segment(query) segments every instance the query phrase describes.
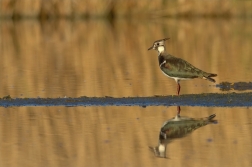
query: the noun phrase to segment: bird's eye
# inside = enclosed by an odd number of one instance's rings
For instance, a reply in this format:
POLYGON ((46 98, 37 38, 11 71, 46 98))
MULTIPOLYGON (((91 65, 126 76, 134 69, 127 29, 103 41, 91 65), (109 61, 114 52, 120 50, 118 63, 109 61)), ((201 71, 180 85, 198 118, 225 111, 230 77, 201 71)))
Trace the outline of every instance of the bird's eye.
POLYGON ((159 43, 156 44, 159 45, 159 43))

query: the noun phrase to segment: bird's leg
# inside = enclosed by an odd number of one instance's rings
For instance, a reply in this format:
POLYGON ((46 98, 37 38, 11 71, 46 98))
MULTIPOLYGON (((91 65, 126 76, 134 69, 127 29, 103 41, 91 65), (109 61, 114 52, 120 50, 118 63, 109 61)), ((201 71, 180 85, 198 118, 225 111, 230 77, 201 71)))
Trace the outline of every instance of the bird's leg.
POLYGON ((177 95, 179 95, 180 91, 180 85, 178 81, 177 83, 177 95))
POLYGON ((181 109, 180 106, 177 106, 177 115, 181 115, 180 114, 181 109))
MULTIPOLYGON (((177 95, 179 96, 180 91, 180 87, 179 80, 176 80, 177 84, 177 95)), ((177 106, 177 114, 179 117, 180 114, 180 110, 181 112, 180 106, 177 106)))

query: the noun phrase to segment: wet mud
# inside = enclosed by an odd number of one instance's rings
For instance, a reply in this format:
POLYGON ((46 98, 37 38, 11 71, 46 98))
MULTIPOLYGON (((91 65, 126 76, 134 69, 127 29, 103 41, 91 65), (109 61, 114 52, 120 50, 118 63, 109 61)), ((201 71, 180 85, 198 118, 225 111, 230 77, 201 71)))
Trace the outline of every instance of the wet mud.
POLYGON ((221 82, 221 83, 216 85, 216 87, 217 87, 222 91, 227 91, 234 90, 241 91, 252 90, 252 82, 237 82, 233 83, 227 82, 221 82))
POLYGON ((86 96, 75 98, 67 97, 69 98, 13 98, 9 95, 4 97, 0 99, 0 106, 4 107, 21 106, 64 106, 68 107, 81 106, 139 106, 143 107, 152 106, 194 106, 217 107, 248 107, 252 106, 252 93, 250 92, 248 93, 229 93, 221 94, 217 93, 203 94, 192 94, 176 96, 163 96, 141 97, 122 97, 118 98, 114 97, 86 97, 86 96))

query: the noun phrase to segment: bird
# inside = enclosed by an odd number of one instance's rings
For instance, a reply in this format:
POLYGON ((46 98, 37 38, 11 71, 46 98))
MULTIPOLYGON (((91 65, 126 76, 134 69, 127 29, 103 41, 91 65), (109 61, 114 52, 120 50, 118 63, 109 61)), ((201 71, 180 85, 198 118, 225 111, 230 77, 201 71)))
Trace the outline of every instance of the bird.
POLYGON ((165 38, 155 41, 154 41, 153 45, 147 50, 153 50, 151 49, 158 51, 158 58, 159 66, 162 71, 167 77, 172 78, 176 81, 177 85, 177 95, 179 95, 180 91, 180 80, 185 80, 197 78, 200 78, 208 80, 212 82, 216 82, 215 81, 212 77, 216 77, 217 75, 218 74, 208 73, 203 71, 195 67, 191 64, 184 60, 180 58, 173 56, 166 51, 165 42, 167 40, 171 38, 165 38))
POLYGON ((216 124, 219 122, 218 121, 213 119, 216 117, 216 114, 213 114, 207 117, 201 118, 192 118, 184 116, 180 116, 178 113, 174 118, 165 121, 160 130, 158 142, 158 145, 154 147, 149 147, 150 151, 152 151, 156 157, 165 158, 166 158, 166 147, 171 141, 175 139, 182 138, 193 132, 195 130, 209 124, 216 124))

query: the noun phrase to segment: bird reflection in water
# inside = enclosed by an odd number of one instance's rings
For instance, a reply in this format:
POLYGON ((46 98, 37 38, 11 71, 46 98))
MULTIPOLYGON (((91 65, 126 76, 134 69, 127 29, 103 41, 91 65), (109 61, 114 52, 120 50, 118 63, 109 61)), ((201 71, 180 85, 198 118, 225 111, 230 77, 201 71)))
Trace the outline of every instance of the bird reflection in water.
POLYGON ((217 115, 213 114, 207 117, 201 118, 192 118, 181 116, 180 115, 180 106, 176 107, 178 109, 177 114, 174 118, 170 119, 165 122, 164 123, 160 130, 159 137, 159 141, 158 146, 154 147, 149 147, 156 157, 165 158, 166 158, 166 147, 169 142, 173 139, 181 138, 186 136, 188 134, 197 129, 206 125, 214 123, 214 125, 218 121, 213 119, 217 115))

